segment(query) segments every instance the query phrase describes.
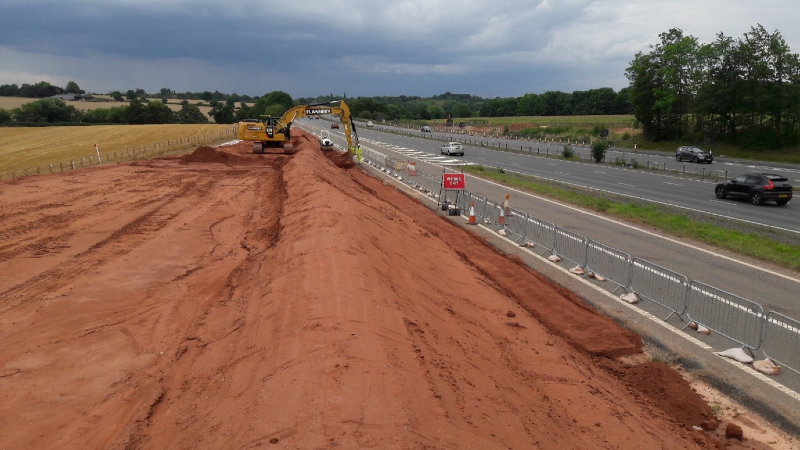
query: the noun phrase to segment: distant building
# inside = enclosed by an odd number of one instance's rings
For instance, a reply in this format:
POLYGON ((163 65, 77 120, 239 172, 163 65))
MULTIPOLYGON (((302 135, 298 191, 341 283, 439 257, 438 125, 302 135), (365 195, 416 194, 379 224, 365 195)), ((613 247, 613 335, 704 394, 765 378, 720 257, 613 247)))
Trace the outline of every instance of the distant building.
POLYGON ((49 97, 51 98, 60 99, 66 101, 76 101, 80 100, 89 101, 93 101, 94 99, 93 94, 60 94, 49 97))

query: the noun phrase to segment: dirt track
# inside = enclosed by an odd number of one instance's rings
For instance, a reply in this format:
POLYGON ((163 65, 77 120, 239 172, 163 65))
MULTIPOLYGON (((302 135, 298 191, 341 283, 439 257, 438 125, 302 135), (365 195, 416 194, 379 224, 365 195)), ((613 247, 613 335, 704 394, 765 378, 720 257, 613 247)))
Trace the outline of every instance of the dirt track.
POLYGON ((495 252, 471 234, 333 154, 322 154, 316 141, 298 131, 294 156, 250 156, 248 143, 216 149, 200 148, 193 155, 19 179, 0 185, 0 448, 330 448, 678 448, 767 448, 756 441, 726 441, 719 432, 698 432, 691 428, 711 418, 711 410, 677 373, 665 365, 639 360, 640 339, 584 305, 579 298, 551 284, 516 261, 495 252))

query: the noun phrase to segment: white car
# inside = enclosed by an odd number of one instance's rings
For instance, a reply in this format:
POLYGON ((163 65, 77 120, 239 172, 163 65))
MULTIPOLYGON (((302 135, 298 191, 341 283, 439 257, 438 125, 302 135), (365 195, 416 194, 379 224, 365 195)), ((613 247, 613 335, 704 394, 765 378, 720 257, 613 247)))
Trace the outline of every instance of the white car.
POLYGON ((366 123, 366 127, 370 128, 373 127, 373 122, 369 121, 366 123))
POLYGON ((449 142, 442 145, 440 150, 441 154, 447 154, 448 156, 453 155, 459 155, 464 156, 464 150, 462 144, 458 142, 449 142))

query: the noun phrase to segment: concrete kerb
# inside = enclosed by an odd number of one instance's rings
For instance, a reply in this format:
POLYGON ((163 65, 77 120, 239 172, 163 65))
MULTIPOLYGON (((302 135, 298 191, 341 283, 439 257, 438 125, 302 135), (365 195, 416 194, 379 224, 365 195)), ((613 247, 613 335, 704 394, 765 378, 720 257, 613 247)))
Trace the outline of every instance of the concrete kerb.
MULTIPOLYGON (((482 224, 468 226, 468 216, 444 216, 457 225, 470 230, 501 252, 517 256, 531 268, 552 281, 574 292, 582 299, 604 314, 640 335, 645 342, 671 355, 675 363, 729 397, 757 413, 785 432, 800 438, 800 393, 791 390, 747 365, 716 355, 711 347, 645 311, 627 303, 601 287, 594 281, 577 276, 565 268, 551 262, 531 249, 523 247, 482 224)), ((412 198, 426 200, 429 207, 436 212, 436 200, 416 191, 400 181, 388 176, 368 165, 362 165, 361 169, 375 175, 391 179, 399 190, 412 198)))

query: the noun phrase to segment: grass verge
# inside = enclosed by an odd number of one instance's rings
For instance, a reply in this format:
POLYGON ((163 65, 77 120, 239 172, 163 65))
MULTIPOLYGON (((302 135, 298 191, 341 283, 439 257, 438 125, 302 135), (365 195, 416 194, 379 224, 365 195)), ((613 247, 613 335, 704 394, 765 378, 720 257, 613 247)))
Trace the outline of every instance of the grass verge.
POLYGON ((677 237, 692 239, 709 245, 768 262, 796 271, 800 271, 800 238, 788 233, 700 213, 688 212, 664 205, 651 204, 614 195, 527 176, 509 173, 497 169, 478 166, 463 166, 465 172, 512 187, 609 215, 633 223, 650 226, 677 237))

